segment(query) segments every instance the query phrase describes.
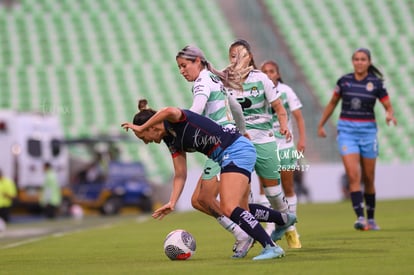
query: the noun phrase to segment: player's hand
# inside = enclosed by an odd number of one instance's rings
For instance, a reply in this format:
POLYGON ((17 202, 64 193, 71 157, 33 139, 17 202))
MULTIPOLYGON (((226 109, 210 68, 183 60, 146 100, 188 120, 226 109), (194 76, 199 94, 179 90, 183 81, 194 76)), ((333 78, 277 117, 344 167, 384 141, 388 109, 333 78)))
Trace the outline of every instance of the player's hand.
POLYGON ((250 140, 251 140, 251 139, 250 135, 246 132, 247 133, 243 134, 243 136, 250 140))
POLYGON ((127 132, 128 130, 129 129, 130 129, 134 131, 139 132, 141 131, 139 126, 133 124, 128 122, 125 122, 121 124, 121 127, 125 129, 127 132))
POLYGON ((327 135, 325 130, 324 127, 318 127, 318 136, 321 137, 325 138, 327 135))
POLYGON ((156 219, 162 220, 163 218, 174 210, 174 206, 169 202, 168 203, 157 209, 156 209, 152 215, 153 218, 156 219))
POLYGON ((287 142, 290 142, 292 139, 292 135, 290 131, 288 130, 290 129, 284 128, 281 127, 280 129, 280 133, 285 136, 287 142))
POLYGON ((392 113, 388 112, 386 114, 386 121, 387 125, 389 125, 393 124, 395 126, 397 125, 397 121, 395 117, 392 113))

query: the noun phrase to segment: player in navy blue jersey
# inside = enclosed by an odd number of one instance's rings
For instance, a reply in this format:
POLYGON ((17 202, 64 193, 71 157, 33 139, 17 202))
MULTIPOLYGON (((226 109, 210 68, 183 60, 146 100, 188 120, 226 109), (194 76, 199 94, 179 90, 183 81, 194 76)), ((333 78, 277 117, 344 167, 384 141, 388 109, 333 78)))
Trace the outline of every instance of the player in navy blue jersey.
POLYGON ((357 217, 354 227, 358 230, 380 230, 379 226, 375 223, 374 215, 376 202, 374 181, 376 160, 378 153, 377 126, 375 117, 374 108, 377 98, 381 102, 386 112, 386 122, 389 126, 390 123, 397 124, 394 114, 391 102, 383 82, 382 74, 371 62, 371 54, 369 50, 365 48, 360 48, 355 50, 352 56, 352 62, 355 72, 344 75, 338 80, 333 94, 323 113, 318 126, 318 135, 321 137, 326 137, 326 133, 323 127, 335 109, 340 99, 342 99, 341 111, 339 120, 337 126, 337 138, 338 146, 349 182, 350 195, 353 208, 357 217), (361 180, 364 184, 364 192, 361 191, 361 180), (367 216, 365 218, 364 201, 365 200, 367 216))
POLYGON ((260 205, 248 205, 248 198, 250 191, 250 179, 256 160, 256 151, 253 144, 236 130, 223 127, 210 119, 193 112, 173 107, 167 107, 157 112, 146 107, 146 100, 141 100, 139 104, 140 112, 135 115, 132 123, 125 122, 121 125, 125 130, 132 129, 137 137, 147 144, 152 142, 159 143, 163 141, 168 147, 172 155, 174 169, 173 186, 169 202, 154 211, 153 218, 161 219, 173 210, 185 185, 187 173, 186 152, 199 152, 204 154, 214 161, 218 162, 221 168, 219 193, 220 197, 220 209, 224 215, 228 217, 237 224, 247 233, 263 246, 262 253, 252 259, 259 260, 278 258, 284 256, 284 250, 273 242, 261 225, 260 221, 269 221, 274 222, 285 229, 296 222, 296 215, 278 212, 260 205))

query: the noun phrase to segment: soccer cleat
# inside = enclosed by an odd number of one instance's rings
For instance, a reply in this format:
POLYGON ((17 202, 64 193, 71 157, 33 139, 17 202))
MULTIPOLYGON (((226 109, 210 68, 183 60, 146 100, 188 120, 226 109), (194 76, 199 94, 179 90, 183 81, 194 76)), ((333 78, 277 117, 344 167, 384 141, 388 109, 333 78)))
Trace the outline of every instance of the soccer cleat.
POLYGON ((367 226, 368 226, 368 230, 372 230, 375 231, 380 230, 380 228, 376 223, 374 219, 368 219, 367 226))
POLYGON ((295 215, 290 213, 286 213, 287 217, 287 221, 285 225, 282 226, 276 225, 276 229, 272 232, 270 236, 273 241, 276 241, 281 239, 283 235, 290 226, 297 222, 297 220, 295 215))
POLYGON ((266 246, 259 255, 253 258, 253 260, 264 260, 269 259, 280 258, 284 256, 285 255, 284 251, 281 247, 277 245, 273 247, 269 245, 266 245, 266 246))
POLYGON ((299 235, 297 232, 296 228, 293 229, 295 230, 287 231, 286 230, 285 235, 287 242, 289 248, 294 248, 298 249, 302 247, 299 239, 299 235))
POLYGON ((368 225, 367 225, 365 217, 362 217, 362 216, 358 218, 356 222, 355 220, 354 227, 357 230, 365 231, 368 230, 368 225))
POLYGON ((243 240, 236 240, 235 245, 234 243, 233 250, 234 254, 233 254, 232 258, 244 258, 247 254, 251 247, 253 246, 254 240, 252 237, 248 236, 249 237, 243 240))

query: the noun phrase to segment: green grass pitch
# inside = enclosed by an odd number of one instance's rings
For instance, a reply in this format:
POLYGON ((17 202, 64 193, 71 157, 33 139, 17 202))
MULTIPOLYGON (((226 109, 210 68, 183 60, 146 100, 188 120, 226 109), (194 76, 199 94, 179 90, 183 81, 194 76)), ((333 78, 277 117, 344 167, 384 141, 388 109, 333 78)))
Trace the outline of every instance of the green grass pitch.
POLYGON ((337 203, 315 204, 299 204, 297 228, 301 236, 303 249, 288 249, 284 238, 279 243, 286 251, 285 258, 263 261, 252 261, 252 257, 260 253, 261 247, 257 242, 245 259, 231 259, 234 238, 222 229, 214 219, 198 212, 172 213, 161 221, 150 218, 144 219, 129 215, 115 218, 96 218, 95 226, 85 226, 88 221, 61 220, 29 224, 13 224, 8 227, 8 232, 29 230, 31 232, 40 228, 53 229, 51 234, 39 238, 15 237, 0 236, 0 274, 180 274, 355 274, 414 274, 414 200, 395 200, 391 201, 378 201, 376 219, 383 230, 361 232, 353 229, 354 215, 349 201, 337 203), (187 230, 195 237, 197 244, 196 254, 189 261, 170 261, 163 252, 163 240, 170 231, 181 228, 187 230))

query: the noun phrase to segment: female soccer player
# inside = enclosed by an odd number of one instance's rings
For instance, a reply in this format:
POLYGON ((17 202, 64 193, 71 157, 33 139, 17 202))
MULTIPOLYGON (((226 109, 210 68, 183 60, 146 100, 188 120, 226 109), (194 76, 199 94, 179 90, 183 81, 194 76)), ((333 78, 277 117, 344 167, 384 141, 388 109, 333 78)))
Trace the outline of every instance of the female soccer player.
POLYGON ((275 244, 265 232, 259 221, 269 220, 281 225, 284 229, 296 222, 296 217, 291 214, 282 213, 263 207, 252 208, 248 209, 248 201, 250 178, 256 159, 255 149, 251 142, 237 131, 224 128, 210 119, 190 111, 172 107, 168 107, 157 112, 146 107, 146 100, 141 100, 139 104, 140 112, 134 116, 133 124, 126 122, 121 125, 125 130, 132 129, 137 137, 147 144, 151 142, 159 143, 164 140, 172 155, 174 168, 173 187, 169 202, 154 211, 152 216, 156 219, 162 219, 173 210, 180 196, 185 184, 187 173, 186 152, 199 152, 204 154, 214 161, 218 162, 221 168, 219 192, 220 198, 220 209, 223 214, 228 217, 264 247, 261 253, 252 260, 260 260, 284 257, 284 250, 275 244))
MULTIPOLYGON (((221 80, 209 70, 210 66, 201 49, 192 45, 185 47, 177 53, 176 60, 179 70, 183 77, 188 81, 194 83, 192 88, 193 98, 193 102, 190 110, 201 115, 208 117, 229 130, 234 130, 236 120, 240 133, 245 134, 245 123, 241 107, 235 99, 226 96, 221 80)), ((220 173, 220 166, 211 159, 207 159, 203 169, 203 173, 199 179, 193 194, 191 201, 194 208, 215 218, 222 227, 234 235, 236 241, 233 247, 233 258, 239 258, 245 257, 252 245, 254 240, 236 224, 221 213, 218 200, 217 199, 219 182, 218 177, 220 173)))
MULTIPOLYGON (((257 161, 255 167, 256 173, 272 208, 284 213, 288 212, 288 206, 286 202, 280 181, 280 174, 278 170, 278 161, 276 140, 273 131, 272 120, 272 116, 269 111, 269 104, 277 115, 280 125, 279 133, 288 140, 292 139, 287 124, 287 114, 280 97, 281 93, 277 91, 276 87, 268 77, 256 67, 251 50, 250 46, 247 41, 240 39, 232 43, 229 48, 229 60, 231 64, 222 71, 218 71, 213 68, 212 71, 221 78, 228 94, 236 98, 242 107, 246 123, 247 132, 257 151, 257 161)), ((272 239, 275 241, 280 239, 282 231, 277 228, 272 233, 272 239)))
MULTIPOLYGON (((294 91, 287 85, 283 82, 279 70, 278 64, 274 61, 268 60, 261 65, 261 71, 265 73, 276 86, 277 91, 281 92, 281 98, 288 115, 288 123, 289 131, 293 134, 293 130, 291 117, 293 116, 296 122, 299 136, 296 148, 295 146, 293 138, 289 141, 279 133, 280 125, 276 115, 274 115, 274 120, 273 127, 278 146, 278 153, 280 161, 279 171, 281 175, 281 180, 284 193, 289 206, 289 212, 296 215, 297 203, 297 198, 294 187, 294 173, 296 169, 302 169, 298 164, 298 158, 301 158, 306 146, 306 141, 305 122, 301 112, 302 104, 294 91)), ((285 234, 288 245, 291 248, 301 248, 301 243, 295 226, 291 226, 286 232, 285 234)), ((274 223, 269 223, 270 227, 274 226, 274 223)), ((262 197, 261 201, 264 201, 262 197)), ((268 233, 270 231, 266 229, 268 233)))
POLYGON ((357 218, 354 224, 354 228, 358 230, 380 230, 379 226, 375 223, 374 215, 376 203, 374 178, 375 172, 376 159, 378 155, 377 126, 375 117, 374 108, 377 97, 386 110, 386 124, 392 123, 397 124, 390 99, 383 83, 382 73, 371 63, 371 54, 369 50, 365 48, 360 48, 355 50, 352 56, 352 62, 355 72, 344 75, 338 80, 333 94, 323 113, 318 126, 318 135, 321 137, 326 137, 326 133, 323 127, 335 109, 340 99, 342 99, 342 103, 340 117, 337 126, 337 136, 338 146, 349 182, 350 195, 353 208, 357 218), (364 193, 361 192, 361 179, 364 184, 364 193), (366 206, 366 218, 364 212, 364 198, 366 206))

